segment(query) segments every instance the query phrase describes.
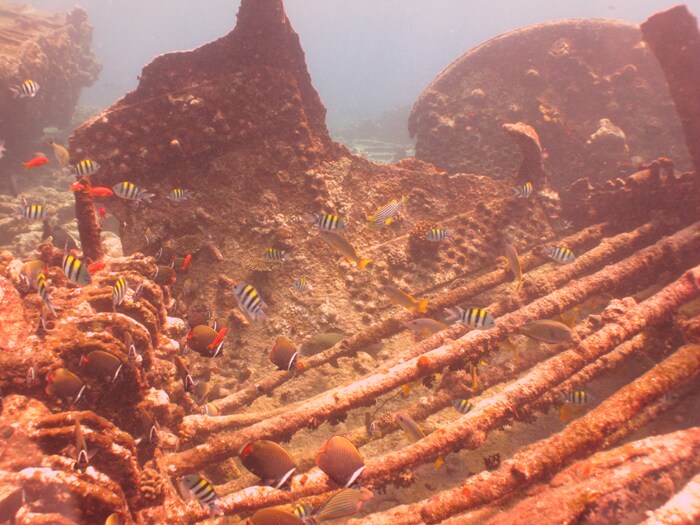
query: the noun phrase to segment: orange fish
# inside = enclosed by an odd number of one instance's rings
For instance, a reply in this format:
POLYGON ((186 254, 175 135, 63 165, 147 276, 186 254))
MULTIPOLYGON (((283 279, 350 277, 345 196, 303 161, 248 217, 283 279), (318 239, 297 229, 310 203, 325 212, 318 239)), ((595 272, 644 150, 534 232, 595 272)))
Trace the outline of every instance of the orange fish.
POLYGON ((38 156, 34 158, 27 162, 23 162, 24 168, 25 166, 25 171, 27 171, 31 168, 37 167, 47 163, 50 162, 48 158, 44 156, 38 156))
POLYGON ((88 266, 88 272, 91 274, 96 272, 102 269, 106 266, 105 262, 101 260, 94 262, 88 266))
POLYGON ((180 269, 180 270, 185 271, 188 269, 192 256, 192 254, 188 254, 185 258, 181 268, 180 269))
POLYGON ((75 191, 73 192, 81 191, 85 190, 85 186, 82 184, 78 182, 73 184, 69 187, 70 192, 71 191, 75 191))
POLYGON ((102 197, 106 197, 114 195, 114 193, 112 189, 105 187, 91 187, 86 190, 86 194, 87 193, 93 196, 102 197))

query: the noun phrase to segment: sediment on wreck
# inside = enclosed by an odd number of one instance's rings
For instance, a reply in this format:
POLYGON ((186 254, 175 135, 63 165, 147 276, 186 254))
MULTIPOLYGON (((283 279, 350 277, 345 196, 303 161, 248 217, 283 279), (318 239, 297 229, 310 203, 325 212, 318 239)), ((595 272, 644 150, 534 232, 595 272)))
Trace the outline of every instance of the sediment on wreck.
POLYGON ((700 96, 697 87, 700 82, 700 34, 696 18, 689 13, 686 6, 680 5, 654 15, 641 24, 642 38, 651 48, 663 70, 684 132, 686 145, 690 153, 696 173, 700 173, 700 96))

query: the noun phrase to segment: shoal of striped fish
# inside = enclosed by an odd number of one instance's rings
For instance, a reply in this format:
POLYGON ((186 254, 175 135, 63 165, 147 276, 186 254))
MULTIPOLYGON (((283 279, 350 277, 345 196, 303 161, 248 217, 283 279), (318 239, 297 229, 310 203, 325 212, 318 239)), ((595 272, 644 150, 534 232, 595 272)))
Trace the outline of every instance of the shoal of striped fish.
POLYGON ((100 169, 100 165, 96 162, 90 159, 84 159, 74 165, 74 169, 76 176, 81 177, 86 176, 90 176, 96 173, 100 169))
POLYGON ((179 202, 183 201, 187 199, 191 196, 190 190, 178 188, 174 188, 174 189, 170 191, 167 197, 170 200, 174 202, 179 202))
POLYGON ((471 403, 466 399, 455 399, 451 401, 453 407, 459 412, 464 415, 471 411, 473 407, 472 403, 471 403))
POLYGON ((368 219, 370 228, 381 228, 390 225, 395 219, 396 215, 407 201, 409 199, 405 196, 402 196, 400 200, 396 199, 393 200, 378 210, 375 214, 368 216, 368 219))
POLYGON ((113 307, 119 306, 122 303, 128 288, 128 281, 123 277, 119 277, 113 286, 112 291, 112 297, 113 307))
POLYGON ((289 258, 286 252, 273 247, 271 247, 264 252, 262 257, 267 260, 276 262, 280 262, 284 261, 289 260, 289 258))
POLYGON ((550 258, 562 264, 566 264, 573 263, 576 258, 572 251, 568 248, 561 246, 547 246, 545 249, 545 254, 550 258))
POLYGON ((303 294, 308 291, 313 290, 313 287, 309 284, 307 280, 303 278, 296 278, 292 283, 293 289, 298 292, 303 294))
POLYGON ((514 188, 513 191, 514 196, 518 198, 529 198, 533 191, 533 184, 527 181, 524 185, 514 188))
POLYGON ((23 83, 16 87, 10 88, 13 93, 14 98, 20 97, 21 98, 28 97, 32 98, 35 97, 40 87, 38 83, 30 79, 23 81, 23 83))
POLYGON ((146 190, 138 187, 134 184, 127 181, 123 181, 113 186, 113 190, 116 195, 126 200, 133 200, 139 202, 150 203, 154 194, 147 193, 146 190))
POLYGON ((18 210, 22 217, 28 220, 41 220, 45 218, 47 214, 45 207, 42 205, 29 205, 23 207, 18 210))
POLYGON ((45 273, 41 272, 37 276, 37 282, 36 280, 38 294, 41 298, 43 302, 46 307, 52 314, 52 315, 56 316, 55 310, 50 300, 47 288, 45 273))
POLYGON ((426 235, 427 240, 436 242, 438 241, 442 241, 448 238, 452 237, 452 235, 449 231, 442 228, 431 228, 426 235))
POLYGON ((187 475, 180 481, 185 492, 198 501, 202 508, 209 509, 211 517, 220 516, 224 514, 220 507, 222 502, 216 493, 214 487, 208 480, 196 475, 187 475))
POLYGON ((340 216, 331 214, 315 214, 311 215, 307 215, 306 218, 307 223, 314 225, 323 231, 338 232, 344 231, 345 228, 343 220, 340 216))
POLYGON ((240 310, 244 313, 249 320, 254 321, 264 321, 266 317, 264 309, 266 305, 255 288, 251 285, 246 283, 239 283, 233 287, 233 292, 240 310))
POLYGON ((468 307, 465 309, 458 307, 446 308, 445 311, 448 315, 446 321, 450 322, 453 321, 464 324, 466 326, 482 329, 489 329, 495 326, 495 318, 485 310, 475 307, 468 307))
POLYGON ((354 489, 356 488, 348 488, 340 491, 330 497, 317 509, 306 523, 311 524, 322 523, 349 517, 359 512, 363 504, 373 498, 373 492, 366 488, 354 489))
POLYGON ((62 267, 65 275, 69 281, 80 286, 91 284, 91 277, 85 265, 78 259, 67 253, 63 256, 62 267))

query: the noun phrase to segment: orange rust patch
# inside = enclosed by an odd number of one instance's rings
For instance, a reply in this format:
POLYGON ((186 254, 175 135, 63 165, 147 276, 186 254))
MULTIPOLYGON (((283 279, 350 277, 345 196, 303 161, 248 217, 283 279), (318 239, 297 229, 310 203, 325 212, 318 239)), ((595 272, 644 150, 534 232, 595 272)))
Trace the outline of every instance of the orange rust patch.
POLYGON ((428 368, 430 365, 430 360, 427 356, 423 355, 418 358, 417 364, 418 368, 428 368))

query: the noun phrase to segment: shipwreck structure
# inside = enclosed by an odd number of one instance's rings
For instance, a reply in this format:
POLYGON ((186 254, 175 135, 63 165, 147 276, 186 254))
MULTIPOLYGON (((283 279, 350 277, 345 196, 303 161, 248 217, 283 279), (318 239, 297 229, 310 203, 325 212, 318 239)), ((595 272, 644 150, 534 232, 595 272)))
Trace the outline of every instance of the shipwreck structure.
MULTIPOLYGON (((22 278, 22 262, 5 253, 0 260, 0 295, 7 322, 0 325, 0 380, 3 396, 0 429, 7 445, 0 462, 0 520, 15 517, 18 523, 100 523, 115 512, 127 523, 193 523, 210 519, 209 510, 183 500, 176 487, 183 476, 198 473, 215 484, 224 519, 246 518, 261 508, 308 503, 315 507, 341 488, 313 464, 317 452, 331 435, 342 434, 358 448, 366 466, 358 481, 375 494, 350 524, 489 523, 597 522, 630 515, 632 509, 654 511, 646 523, 675 523, 665 516, 681 516, 689 524, 700 517, 686 496, 697 493, 700 452, 697 413, 687 409, 697 401, 700 366, 700 180, 695 172, 676 168, 688 159, 658 150, 627 177, 562 179, 541 157, 551 140, 527 114, 500 123, 497 132, 523 156, 509 174, 470 173, 413 159, 382 167, 354 155, 331 139, 324 124, 325 111, 307 73, 302 49, 279 0, 242 0, 236 28, 223 38, 194 50, 161 56, 145 67, 138 88, 77 129, 70 142, 72 157, 98 160, 102 166, 90 183, 108 188, 126 180, 155 195, 151 204, 115 200, 109 207, 119 220, 127 258, 103 257, 93 197, 86 192, 75 193, 85 263, 95 262, 91 284, 80 288, 68 284, 61 268, 64 247, 40 246, 56 316, 41 313, 42 300, 22 278), (287 491, 260 486, 257 477, 244 473, 237 458, 246 444, 260 438, 285 444, 297 463, 287 491), (405 323, 421 316, 441 320, 447 307, 480 305, 496 318, 496 327, 482 331, 455 324, 430 335, 412 334, 405 323), (364 270, 339 258, 304 215, 332 211, 345 217, 347 239, 371 264, 364 270), (280 334, 297 343, 330 333, 344 338, 321 351, 299 355, 295 374, 268 362, 269 349, 280 334), (574 327, 571 343, 532 345, 517 331, 524 323, 555 317, 574 327), (207 323, 228 327, 221 357, 184 351, 188 329, 182 317, 192 326, 207 323), (252 282, 267 304, 267 322, 255 325, 239 314, 231 284, 252 282), (76 374, 87 388, 80 404, 60 399, 46 390, 46 376, 59 368, 76 374), (82 357, 93 350, 113 354, 122 366, 117 381, 86 374, 82 357), (552 417, 568 393, 595 388, 594 403, 572 419, 552 417), (381 290, 386 284, 429 299, 425 313, 393 307, 381 290), (386 229, 366 228, 368 214, 405 195, 405 211, 386 229), (79 420, 88 449, 96 452, 85 471, 75 470, 70 450, 79 420), (521 253, 522 287, 498 261, 506 241, 521 253), (407 445, 394 416, 399 410, 423 426, 425 437, 407 445), (574 263, 556 266, 545 254, 546 245, 566 246, 577 255, 574 263), (120 276, 131 285, 122 303, 113 299, 113 286, 120 276), (530 198, 513 197, 513 187, 529 181, 537 185, 530 198), (288 259, 272 263, 261 256, 270 247, 287 252, 288 259), (291 291, 292 280, 303 277, 314 286, 302 295, 291 291), (165 197, 174 188, 190 189, 191 197, 179 203, 165 197), (453 234, 437 245, 426 237, 437 226, 453 234), (659 420, 677 423, 649 438, 648 425, 659 420), (164 252, 187 260, 171 267, 174 283, 162 260, 164 252), (451 403, 467 399, 472 409, 457 413, 451 403), (439 458, 447 462, 436 475, 430 463, 439 458)), ((681 8, 650 18, 643 31, 657 42, 697 42, 697 23, 681 8), (685 21, 685 37, 662 31, 670 16, 685 21)), ((697 100, 678 75, 670 82, 679 114, 687 115, 697 100)), ((669 114, 661 116, 671 144, 682 150, 681 125, 669 114)), ((547 27, 550 48, 572 24, 565 21, 557 31, 547 27)), ((623 25, 620 33, 633 48, 636 30, 623 25)))

